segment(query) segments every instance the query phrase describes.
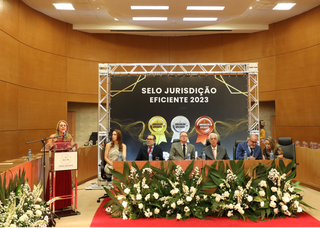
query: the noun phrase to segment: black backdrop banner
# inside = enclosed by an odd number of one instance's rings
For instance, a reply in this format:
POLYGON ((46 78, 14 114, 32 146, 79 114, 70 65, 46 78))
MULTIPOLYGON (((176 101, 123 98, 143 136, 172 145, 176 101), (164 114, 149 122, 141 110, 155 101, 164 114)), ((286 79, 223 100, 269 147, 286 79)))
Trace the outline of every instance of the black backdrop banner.
POLYGON ((199 157, 206 143, 206 139, 210 133, 218 133, 221 145, 227 149, 230 159, 233 159, 233 147, 236 140, 245 140, 248 132, 247 83, 247 75, 222 75, 200 76, 170 76, 113 76, 111 80, 111 129, 120 129, 123 135, 123 141, 127 146, 127 160, 135 160, 142 143, 146 141, 147 135, 151 133, 156 135, 158 145, 166 152, 170 152, 171 144, 174 139, 178 139, 180 131, 186 131, 189 135, 189 142, 194 145, 199 157))

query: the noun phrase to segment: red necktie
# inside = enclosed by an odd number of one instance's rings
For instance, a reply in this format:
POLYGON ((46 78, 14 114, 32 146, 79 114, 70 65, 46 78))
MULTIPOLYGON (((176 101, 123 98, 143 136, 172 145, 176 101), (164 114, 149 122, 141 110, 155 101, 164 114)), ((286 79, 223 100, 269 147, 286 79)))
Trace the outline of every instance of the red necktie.
POLYGON ((148 156, 151 152, 152 147, 149 147, 148 156))
POLYGON ((216 158, 215 153, 215 148, 213 146, 213 155, 214 159, 216 159, 215 156, 216 158))

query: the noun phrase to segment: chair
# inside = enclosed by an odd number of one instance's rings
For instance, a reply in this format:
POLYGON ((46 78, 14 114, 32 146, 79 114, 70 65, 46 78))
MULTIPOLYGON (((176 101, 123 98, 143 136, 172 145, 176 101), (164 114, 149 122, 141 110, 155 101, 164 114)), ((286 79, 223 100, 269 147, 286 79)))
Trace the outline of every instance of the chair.
POLYGON ((297 160, 296 162, 296 157, 295 146, 293 142, 291 137, 282 137, 278 139, 278 143, 281 147, 282 150, 284 154, 284 158, 291 159, 291 160, 295 160, 295 163, 292 169, 292 171, 296 169, 296 165, 298 165, 297 160))
POLYGON ((237 140, 236 139, 235 144, 233 148, 233 160, 236 160, 236 150, 239 143, 245 142, 248 140, 237 140))
POLYGON ((295 146, 293 142, 291 137, 282 137, 278 139, 278 143, 281 147, 284 153, 284 157, 288 159, 294 160, 296 159, 295 146))
POLYGON ((96 145, 96 142, 98 138, 98 133, 96 132, 92 132, 89 138, 88 144, 92 139, 92 143, 94 143, 91 145, 96 145))
MULTIPOLYGON (((112 180, 112 174, 109 174, 105 173, 104 169, 106 164, 106 161, 104 160, 105 152, 105 148, 107 144, 106 142, 102 151, 102 158, 100 166, 100 170, 101 178, 108 181, 109 182, 113 181, 112 180)), ((110 197, 105 193, 103 196, 98 198, 97 202, 100 203, 100 200, 105 198, 110 197)))
POLYGON ((174 138, 173 143, 180 142, 180 139, 175 139, 174 138))

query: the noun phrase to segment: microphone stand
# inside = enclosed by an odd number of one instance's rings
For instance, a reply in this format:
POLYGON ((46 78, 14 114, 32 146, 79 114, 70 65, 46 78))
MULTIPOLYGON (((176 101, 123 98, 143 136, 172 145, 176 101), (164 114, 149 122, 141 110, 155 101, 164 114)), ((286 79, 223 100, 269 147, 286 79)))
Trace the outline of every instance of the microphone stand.
MULTIPOLYGON (((43 145, 43 189, 44 197, 44 201, 46 201, 46 193, 45 176, 45 170, 46 166, 45 155, 46 150, 45 148, 45 144, 46 140, 50 139, 59 138, 60 138, 64 135, 58 135, 60 136, 49 137, 33 141, 27 142, 25 143, 28 144, 29 144, 41 141, 43 145)), ((56 215, 54 216, 58 217, 60 220, 60 217, 56 215)))

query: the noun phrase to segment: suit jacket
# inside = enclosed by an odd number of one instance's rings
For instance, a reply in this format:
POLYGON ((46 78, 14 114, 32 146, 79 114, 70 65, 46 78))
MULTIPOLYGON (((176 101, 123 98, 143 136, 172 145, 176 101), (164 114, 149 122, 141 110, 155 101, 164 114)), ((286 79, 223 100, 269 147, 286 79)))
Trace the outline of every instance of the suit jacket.
POLYGON ((185 155, 184 157, 183 149, 181 143, 182 142, 175 142, 174 144, 173 142, 170 151, 169 160, 183 160, 187 159, 187 155, 189 151, 190 152, 190 156, 193 161, 195 158, 195 148, 193 144, 187 143, 187 150, 185 155))
MULTIPOLYGON (((251 155, 251 150, 249 150, 248 146, 248 142, 242 142, 244 143, 239 143, 236 150, 236 160, 243 160, 244 158, 244 153, 247 153, 247 156, 250 157, 251 155)), ((262 160, 262 158, 261 147, 258 145, 256 145, 254 149, 253 157, 258 160, 262 160)))
POLYGON ((226 149, 224 147, 217 145, 216 157, 217 159, 214 158, 213 155, 212 148, 210 144, 208 147, 207 145, 204 149, 206 157, 206 160, 231 160, 230 159, 228 156, 226 149))
MULTIPOLYGON (((137 156, 135 160, 138 161, 149 160, 148 151, 148 146, 146 145, 141 147, 137 156)), ((155 144, 152 153, 152 160, 156 160, 156 157, 159 157, 159 160, 164 160, 163 157, 162 152, 163 154, 162 148, 156 145, 155 144)))

